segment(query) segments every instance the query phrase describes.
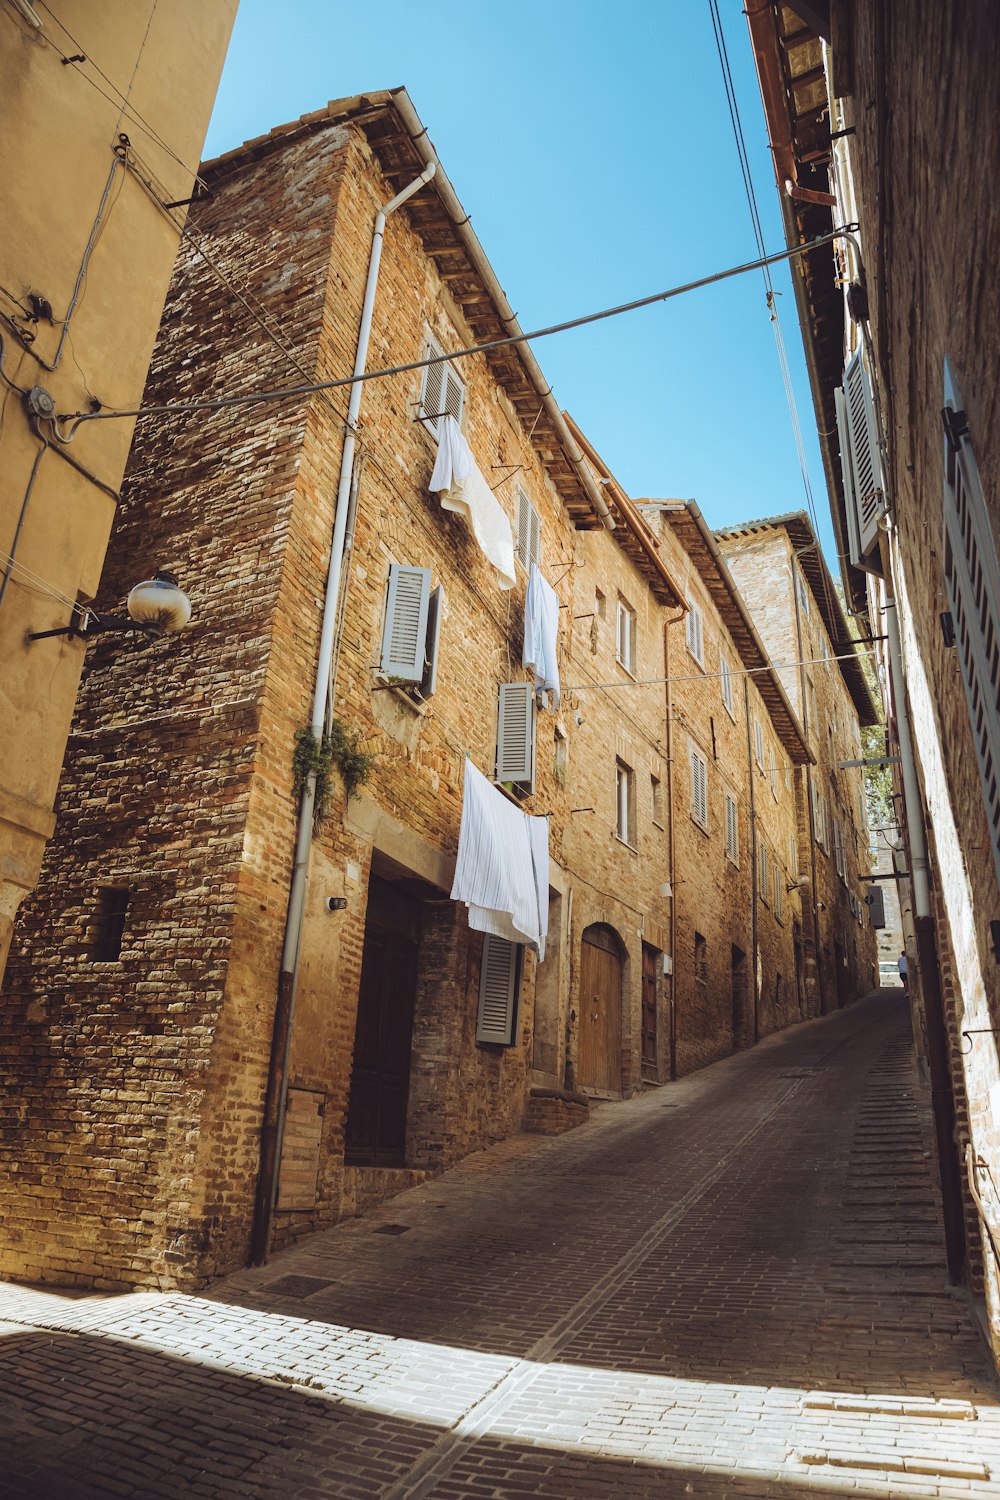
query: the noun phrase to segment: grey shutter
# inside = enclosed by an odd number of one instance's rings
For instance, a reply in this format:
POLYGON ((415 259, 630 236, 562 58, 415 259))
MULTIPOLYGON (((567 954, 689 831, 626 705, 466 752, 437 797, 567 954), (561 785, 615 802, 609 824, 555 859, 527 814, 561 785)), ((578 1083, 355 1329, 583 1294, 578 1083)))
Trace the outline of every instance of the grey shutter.
POLYGON ((870 912, 870 924, 873 929, 884 929, 886 925, 885 913, 884 893, 880 886, 873 885, 867 897, 867 902, 870 912))
POLYGON ((390 570, 382 648, 381 669, 384 674, 409 682, 419 683, 423 679, 427 630, 427 621, 430 586, 430 569, 392 564, 390 570))
POLYGON ((541 562, 540 531, 540 514, 534 507, 530 505, 530 525, 529 552, 531 561, 540 566, 541 562))
POLYGON ((850 561, 856 566, 879 575, 882 571, 878 548, 878 522, 886 510, 882 461, 870 382, 860 348, 845 367, 842 390, 835 397, 848 522, 850 561))
POLYGON ((499 695, 496 770, 496 781, 521 783, 533 790, 535 767, 535 697, 533 684, 527 682, 500 684, 499 695))
POLYGON ((520 946, 492 934, 485 934, 483 945, 476 1036, 477 1042, 506 1046, 512 1045, 514 1041, 520 946))
POLYGON ((963 405, 950 362, 946 357, 944 373, 945 417, 944 512, 944 569, 948 602, 953 616, 957 648, 976 754, 996 873, 1000 882, 1000 617, 1000 572, 992 528, 975 456, 972 450, 963 405))
POLYGON ((516 552, 518 558, 529 572, 532 563, 540 564, 540 516, 523 489, 519 487, 517 494, 517 537, 516 552))
MULTIPOLYGON (((443 403, 443 396, 446 366, 444 362, 424 368, 424 385, 421 400, 421 413, 429 418, 426 425, 436 433, 439 428, 438 415, 445 410, 443 403)), ((429 343, 425 350, 424 358, 438 355, 441 351, 434 345, 429 343)))
POLYGON ((443 373, 444 396, 442 405, 439 409, 454 417, 455 421, 460 423, 462 414, 464 398, 464 386, 450 365, 444 364, 438 367, 443 373))
POLYGON ((444 595, 440 585, 431 592, 429 596, 424 670, 420 686, 421 696, 425 698, 432 696, 436 689, 437 674, 443 613, 444 595))

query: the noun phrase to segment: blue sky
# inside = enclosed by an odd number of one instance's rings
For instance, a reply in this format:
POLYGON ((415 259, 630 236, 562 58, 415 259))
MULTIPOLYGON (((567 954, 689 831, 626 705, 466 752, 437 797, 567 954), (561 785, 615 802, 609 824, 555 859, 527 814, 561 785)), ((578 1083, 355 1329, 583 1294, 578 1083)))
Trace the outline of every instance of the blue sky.
MULTIPOLYGON (((242 0, 205 148, 206 159, 335 98, 405 84, 525 330, 644 295, 756 257, 707 0, 575 0, 508 0, 500 7, 473 0, 384 0, 363 7, 334 0, 242 0)), ((559 397, 632 496, 695 498, 712 526, 800 508, 806 501, 760 276, 757 271, 656 307, 538 342, 534 352, 559 397)), ((784 249, 777 198, 748 35, 739 0, 719 0, 768 252, 784 249)), ((820 460, 789 275, 780 266, 772 272, 806 442, 809 469, 828 560, 835 558, 820 460)))

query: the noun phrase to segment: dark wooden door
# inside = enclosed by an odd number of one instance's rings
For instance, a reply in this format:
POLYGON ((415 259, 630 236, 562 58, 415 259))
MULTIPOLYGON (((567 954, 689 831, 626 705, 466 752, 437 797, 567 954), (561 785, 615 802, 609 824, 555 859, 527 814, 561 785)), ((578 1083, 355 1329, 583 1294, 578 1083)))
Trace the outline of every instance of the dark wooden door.
POLYGON ((745 952, 736 945, 731 945, 731 989, 732 1011, 731 1027, 733 1049, 737 1050, 744 1045, 746 1028, 748 981, 747 961, 745 952))
POLYGON ((651 1072, 655 1076, 657 1064, 657 984, 656 973, 657 951, 643 943, 642 952, 642 1063, 644 1072, 651 1072))
POLYGON ((345 1145, 345 1161, 350 1165, 404 1166, 407 1109, 416 977, 417 943, 407 935, 374 927, 366 930, 356 1026, 354 1056, 345 1145))
POLYGON ((577 1077, 578 1086, 602 1094, 619 1094, 621 1090, 621 1038, 622 970, 621 960, 614 946, 614 938, 601 927, 584 932, 581 950, 581 972, 579 996, 579 1034, 577 1077))

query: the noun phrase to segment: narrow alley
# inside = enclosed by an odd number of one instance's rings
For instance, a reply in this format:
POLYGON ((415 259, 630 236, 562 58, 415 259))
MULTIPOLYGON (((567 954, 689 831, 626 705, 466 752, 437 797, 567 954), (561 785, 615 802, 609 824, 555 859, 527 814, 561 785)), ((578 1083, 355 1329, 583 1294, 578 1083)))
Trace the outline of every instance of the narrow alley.
POLYGON ((947 1287, 929 1144, 915 1094, 908 1014, 901 992, 883 991, 856 1006, 767 1039, 760 1047, 628 1102, 601 1107, 581 1130, 549 1140, 518 1135, 385 1204, 194 1296, 150 1293, 76 1298, 8 1285, 0 1293, 0 1407, 6 1439, 0 1493, 8 1500, 95 1500, 101 1497, 381 1497, 385 1500, 671 1495, 700 1497, 981 1496, 1000 1494, 1000 1408, 988 1358, 966 1301, 947 1287))

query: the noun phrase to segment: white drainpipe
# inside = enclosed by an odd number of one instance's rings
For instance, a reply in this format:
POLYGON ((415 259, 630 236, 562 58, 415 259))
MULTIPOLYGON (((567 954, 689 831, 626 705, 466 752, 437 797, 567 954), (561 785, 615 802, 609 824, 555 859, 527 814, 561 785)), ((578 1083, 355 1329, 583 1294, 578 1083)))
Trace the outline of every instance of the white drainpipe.
MULTIPOLYGON (((261 1167, 254 1234, 254 1260, 261 1262, 268 1256, 279 1177, 299 956, 309 875, 317 777, 310 773, 300 800, 294 862, 285 929, 275 1023, 275 1039, 282 1033, 272 1058, 265 1112, 261 1167)), ((322 736, 326 722, 329 683, 333 660, 356 438, 356 424, 365 383, 357 378, 365 374, 386 219, 435 175, 437 162, 431 161, 415 179, 379 210, 375 217, 371 252, 358 338, 341 461, 310 728, 316 740, 322 736)))

